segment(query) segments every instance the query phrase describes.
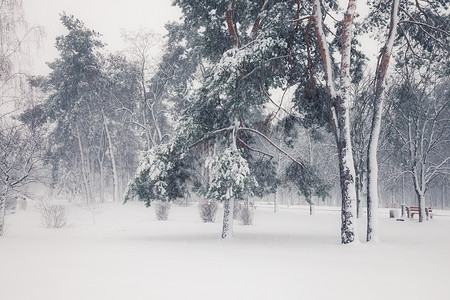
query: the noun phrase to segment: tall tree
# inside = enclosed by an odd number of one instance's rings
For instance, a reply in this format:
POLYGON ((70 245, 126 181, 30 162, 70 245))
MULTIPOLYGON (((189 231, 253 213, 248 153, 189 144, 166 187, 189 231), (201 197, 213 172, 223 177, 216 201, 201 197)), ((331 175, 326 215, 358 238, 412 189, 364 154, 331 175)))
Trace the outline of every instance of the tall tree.
POLYGON ((18 114, 22 113, 28 103, 26 95, 29 91, 26 69, 29 55, 29 47, 36 47, 42 35, 42 27, 29 27, 24 17, 22 1, 18 0, 1 0, 0 5, 0 187, 1 191, 0 198, 0 237, 4 232, 4 225, 6 198, 9 191, 17 188, 30 181, 32 174, 35 170, 39 149, 37 142, 38 136, 31 135, 26 126, 16 119, 18 114))
POLYGON ((98 96, 101 79, 101 73, 100 58, 97 51, 103 46, 99 39, 99 34, 86 28, 82 22, 74 17, 63 14, 61 20, 64 26, 68 31, 67 35, 58 37, 56 41, 56 47, 60 53, 60 57, 48 65, 52 70, 49 76, 49 83, 52 91, 47 104, 51 119, 57 123, 53 135, 53 139, 56 144, 59 157, 63 157, 78 161, 76 163, 64 161, 70 165, 79 165, 79 171, 81 176, 85 194, 85 198, 87 202, 93 201, 93 175, 91 153, 91 144, 97 142, 92 139, 95 135, 94 131, 99 131, 103 130, 102 121, 99 113, 101 109, 98 96))
MULTIPOLYGON (((369 17, 369 24, 384 25, 389 21, 389 28, 384 38, 385 42, 380 54, 375 76, 374 98, 373 103, 373 115, 367 155, 367 211, 367 241, 378 240, 377 218, 378 196, 378 167, 377 158, 378 142, 380 134, 383 106, 385 96, 386 78, 395 43, 400 44, 403 40, 405 44, 405 54, 412 51, 414 58, 420 65, 424 61, 415 54, 419 51, 435 61, 443 61, 443 52, 449 54, 448 44, 450 33, 448 25, 445 21, 449 16, 445 12, 445 3, 438 1, 434 4, 404 1, 394 0, 392 1, 381 1, 373 3, 372 11, 369 17), (386 17, 386 11, 390 11, 390 15, 386 17), (400 35, 396 34, 399 28, 400 35)), ((398 56, 398 60, 408 64, 408 55, 398 56)))
MULTIPOLYGON (((297 23, 286 19, 287 15, 294 19, 297 13, 296 4, 279 1, 263 1, 234 1, 200 2, 189 0, 182 0, 174 2, 181 7, 185 17, 183 24, 170 24, 170 40, 175 41, 178 46, 172 49, 182 49, 184 43, 184 57, 188 57, 201 75, 200 81, 195 89, 190 92, 185 111, 175 139, 175 145, 184 145, 184 150, 195 149, 207 142, 218 145, 218 158, 232 156, 237 162, 244 158, 248 164, 256 155, 271 156, 263 151, 254 147, 257 138, 263 140, 269 146, 277 149, 302 168, 305 166, 278 146, 262 132, 256 129, 256 125, 266 119, 264 108, 271 99, 269 91, 270 87, 288 88, 292 83, 284 78, 286 72, 298 77, 301 72, 300 67, 294 68, 295 60, 290 57, 291 53, 302 54, 297 48, 305 48, 304 44, 293 35, 298 29, 297 23), (234 154, 226 155, 230 151, 234 154)), ((224 198, 224 222, 222 238, 232 236, 233 204, 235 199, 241 199, 240 195, 236 194, 224 198)), ((229 178, 223 174, 219 178, 229 178)), ((181 151, 175 148, 175 152, 181 151)))
POLYGON ((140 89, 140 99, 136 113, 136 123, 140 125, 142 131, 146 138, 146 150, 160 144, 163 138, 163 122, 164 118, 161 116, 163 108, 162 98, 164 95, 165 85, 163 80, 160 84, 154 84, 159 82, 157 73, 158 57, 159 55, 158 50, 163 47, 162 38, 157 34, 151 31, 141 30, 134 32, 123 32, 122 36, 128 45, 126 52, 138 66, 140 89))
POLYGON ((356 197, 355 174, 350 132, 350 124, 351 80, 350 70, 352 66, 351 55, 353 36, 353 22, 356 11, 357 4, 357 0, 349 0, 346 11, 343 16, 340 33, 341 43, 339 47, 341 55, 341 60, 339 70, 339 89, 337 89, 333 72, 333 61, 329 43, 326 38, 325 31, 325 25, 323 21, 322 5, 320 0, 312 0, 313 6, 312 16, 314 21, 315 31, 318 46, 320 50, 324 73, 324 78, 331 101, 331 106, 329 108, 331 112, 333 129, 335 135, 338 153, 342 202, 341 217, 341 240, 343 244, 353 243, 357 237, 356 216, 356 197))
POLYGON ((403 75, 404 79, 393 89, 392 100, 393 109, 389 113, 389 129, 390 139, 394 146, 392 155, 399 160, 405 174, 409 174, 412 180, 417 197, 419 209, 419 222, 424 221, 426 202, 426 193, 431 183, 439 177, 448 177, 450 169, 450 155, 448 148, 450 137, 450 98, 449 79, 436 80, 436 75, 421 78, 415 74, 403 75), (437 80, 438 84, 431 83, 437 80))
POLYGON ((378 241, 377 211, 378 205, 378 167, 377 158, 378 142, 380 134, 382 110, 383 110, 385 82, 386 76, 396 37, 397 28, 398 22, 399 0, 393 0, 392 3, 389 30, 384 47, 380 56, 380 60, 376 70, 375 83, 375 93, 373 107, 373 115, 368 147, 367 164, 367 220, 367 233, 366 240, 369 241, 373 240, 378 241))

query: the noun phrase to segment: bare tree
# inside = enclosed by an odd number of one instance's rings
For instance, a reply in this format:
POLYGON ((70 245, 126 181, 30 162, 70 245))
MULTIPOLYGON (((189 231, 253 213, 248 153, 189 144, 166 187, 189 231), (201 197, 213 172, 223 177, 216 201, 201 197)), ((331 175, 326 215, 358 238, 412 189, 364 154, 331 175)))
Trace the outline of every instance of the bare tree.
POLYGON ((27 77, 23 69, 27 61, 27 51, 34 42, 38 42, 43 30, 39 27, 29 27, 24 18, 22 0, 0 0, 0 7, 0 186, 2 190, 0 198, 0 236, 3 235, 4 229, 5 205, 7 195, 10 190, 20 187, 28 181, 31 173, 35 169, 37 162, 37 157, 40 147, 36 142, 38 138, 17 121, 11 117, 23 111, 25 99, 24 95, 28 90, 27 77))
POLYGON ((449 150, 450 136, 450 91, 448 78, 435 85, 430 83, 437 80, 435 76, 425 78, 417 76, 402 74, 406 78, 394 90, 392 109, 389 113, 389 131, 391 141, 394 146, 394 154, 403 169, 403 173, 411 176, 418 202, 419 210, 419 222, 423 221, 425 213, 426 201, 425 196, 431 182, 440 176, 446 177, 450 176, 450 154, 449 150))
MULTIPOLYGON (((0 181, 2 188, 0 202, 0 236, 3 236, 6 198, 10 191, 19 189, 28 183, 38 180, 36 176, 42 166, 43 158, 42 152, 44 143, 41 135, 42 131, 33 131, 29 130, 22 124, 15 122, 12 124, 7 124, 7 126, 0 126, 0 181)), ((4 123, 0 125, 6 125, 4 123)))
POLYGON ((164 83, 157 85, 149 85, 149 81, 157 71, 151 67, 156 66, 158 61, 158 51, 160 51, 163 45, 161 36, 151 31, 147 31, 142 28, 135 32, 122 31, 122 36, 128 45, 126 52, 139 67, 139 81, 141 88, 141 98, 137 107, 135 122, 142 131, 146 138, 146 148, 147 150, 161 142, 163 137, 162 126, 159 118, 161 107, 161 92, 164 88, 164 83))

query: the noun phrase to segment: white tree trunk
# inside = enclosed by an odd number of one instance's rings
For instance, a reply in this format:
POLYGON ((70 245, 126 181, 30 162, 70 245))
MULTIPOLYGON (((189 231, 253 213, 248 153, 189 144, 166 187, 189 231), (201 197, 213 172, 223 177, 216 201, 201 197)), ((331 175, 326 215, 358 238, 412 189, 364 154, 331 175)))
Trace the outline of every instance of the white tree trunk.
MULTIPOLYGON (((373 120, 372 127, 372 131, 369 142, 367 169, 368 178, 367 179, 367 230, 366 241, 372 241, 379 242, 378 225, 378 193, 377 189, 378 185, 378 170, 377 157, 376 159, 378 144, 379 129, 381 122, 381 112, 378 121, 373 120), (378 127, 378 130, 374 127, 378 127)), ((375 109, 374 118, 377 113, 375 109)))
MULTIPOLYGON (((354 242, 357 237, 356 210, 356 198, 355 175, 355 171, 353 162, 349 130, 341 130, 340 132, 341 136, 346 137, 340 144, 339 155, 340 180, 342 201, 341 212, 341 243, 346 244, 354 242)), ((347 122, 349 120, 347 114, 347 122)), ((347 128, 349 129, 348 125, 347 123, 347 128)))
POLYGON ((222 238, 231 238, 233 235, 233 230, 234 210, 234 199, 230 199, 224 202, 224 212, 223 223, 222 238))
POLYGON ((347 10, 344 15, 342 38, 341 53, 340 80, 340 94, 338 98, 338 106, 337 110, 339 129, 339 141, 338 146, 340 165, 340 176, 342 200, 341 218, 342 222, 341 227, 341 240, 343 244, 353 243, 357 237, 356 210, 356 199, 355 170, 351 144, 350 127, 350 116, 349 116, 351 96, 350 92, 351 82, 350 74, 351 56, 351 48, 352 34, 353 18, 356 11, 356 6, 357 0, 349 0, 347 10))
POLYGON ((113 199, 114 201, 118 201, 120 197, 119 194, 119 183, 115 156, 113 147, 112 140, 106 121, 106 118, 103 114, 103 123, 106 137, 107 137, 109 153, 110 155, 112 167, 113 177, 113 199))
POLYGON ((155 110, 154 107, 156 104, 154 103, 150 108, 151 113, 153 122, 155 127, 155 130, 157 135, 154 139, 158 145, 159 144, 162 142, 162 134, 159 123, 154 111, 155 110))
POLYGON ((321 11, 321 0, 312 0, 313 4, 313 14, 315 26, 315 33, 321 53, 325 74, 325 80, 332 104, 331 108, 332 124, 334 130, 338 151, 342 201, 341 214, 341 240, 343 244, 353 243, 357 236, 356 219, 356 198, 355 173, 350 136, 350 120, 349 116, 350 90, 351 81, 350 77, 351 49, 353 17, 356 11, 356 6, 357 0, 349 0, 347 9, 344 16, 342 36, 341 53, 340 78, 340 89, 339 93, 336 91, 332 72, 332 61, 330 52, 324 31, 323 19, 321 11))
POLYGON ((277 213, 278 207, 278 205, 280 202, 281 197, 280 196, 281 189, 282 188, 278 187, 276 189, 274 201, 274 213, 277 213))
MULTIPOLYGON (((224 212, 223 223, 222 238, 228 238, 232 237, 233 233, 234 210, 235 203, 235 199, 228 199, 228 200, 224 202, 224 212)), ((239 127, 239 122, 238 118, 234 118, 234 127, 231 138, 232 138, 232 144, 231 146, 236 153, 238 153, 238 150, 236 142, 236 137, 237 131, 239 127)), ((231 194, 233 193, 228 193, 231 194)))
POLYGON ((368 148, 368 154, 367 171, 368 175, 367 188, 367 232, 366 241, 379 241, 378 226, 378 218, 377 214, 379 201, 378 196, 378 171, 377 154, 379 139, 382 117, 382 113, 385 95, 384 96, 385 83, 385 79, 397 31, 398 19, 399 0, 394 0, 392 4, 390 26, 387 40, 383 49, 382 54, 381 61, 377 68, 376 75, 376 87, 374 103, 374 109, 368 148))

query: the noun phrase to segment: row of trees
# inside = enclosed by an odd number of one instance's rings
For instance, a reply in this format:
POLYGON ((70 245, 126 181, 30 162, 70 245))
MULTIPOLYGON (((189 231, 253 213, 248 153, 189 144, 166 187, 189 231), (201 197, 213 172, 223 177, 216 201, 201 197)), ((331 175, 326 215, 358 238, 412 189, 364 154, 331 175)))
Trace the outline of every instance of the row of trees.
POLYGON ((61 15, 61 21, 69 33, 56 39, 60 57, 49 64, 52 71, 48 77, 28 80, 42 101, 25 111, 22 117, 39 130, 47 132, 49 141, 42 156, 51 168, 51 183, 58 193, 83 196, 88 203, 104 200, 104 190, 110 190, 115 200, 120 199, 122 191, 126 191, 125 202, 137 197, 148 205, 155 201, 169 202, 193 192, 209 200, 224 202, 223 238, 231 236, 236 201, 278 192, 283 187, 293 188, 311 203, 312 196, 326 197, 334 183, 339 182, 342 200, 341 243, 352 243, 357 235, 356 221, 363 193, 367 195, 368 241, 377 239, 376 214, 378 203, 378 183, 407 172, 413 176, 420 207, 419 219, 423 220, 424 196, 430 181, 448 176, 448 67, 448 15, 445 10, 445 2, 423 3, 396 0, 375 2, 367 20, 361 24, 354 22, 357 1, 350 0, 345 11, 338 10, 338 2, 323 2, 235 0, 200 3, 192 0, 178 0, 173 3, 183 10, 182 22, 167 24, 168 38, 164 53, 157 63, 151 60, 152 47, 161 40, 146 32, 128 33, 125 37, 130 46, 125 54, 107 54, 98 33, 88 29, 73 16, 61 15), (368 30, 378 36, 383 46, 375 73, 364 74, 365 57, 358 49, 357 37, 368 30), (385 176, 387 170, 381 169, 382 178, 378 179, 378 165, 396 166, 398 171, 385 176), (397 71, 389 77, 387 71, 394 57, 397 71), (383 164, 376 162, 380 140, 383 164), (381 123, 383 109, 389 122, 381 123), (330 16, 340 13, 342 21, 330 16))

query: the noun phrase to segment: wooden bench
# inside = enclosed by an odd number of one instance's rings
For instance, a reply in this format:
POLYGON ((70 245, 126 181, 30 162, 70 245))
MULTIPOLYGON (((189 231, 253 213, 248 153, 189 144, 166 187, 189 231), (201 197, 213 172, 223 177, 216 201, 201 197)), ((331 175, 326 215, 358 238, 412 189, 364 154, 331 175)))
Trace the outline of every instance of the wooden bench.
MULTIPOLYGON (((419 214, 419 207, 405 207, 406 209, 408 219, 409 218, 413 218, 415 214, 419 214)), ((428 220, 429 218, 432 219, 432 208, 430 207, 426 208, 425 209, 426 219, 428 220)))

